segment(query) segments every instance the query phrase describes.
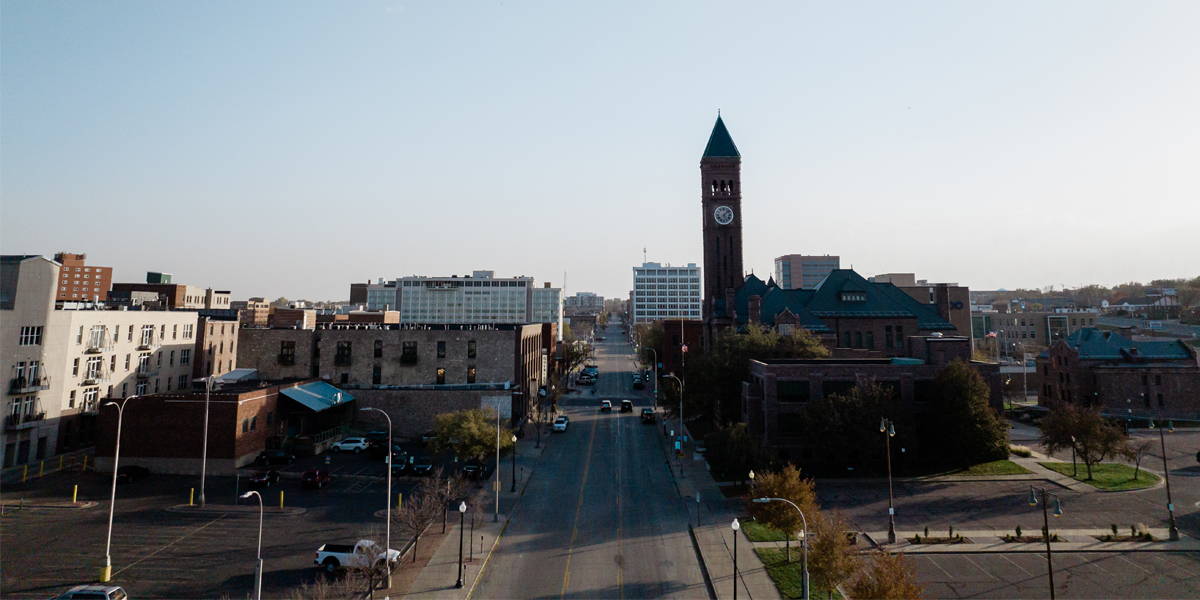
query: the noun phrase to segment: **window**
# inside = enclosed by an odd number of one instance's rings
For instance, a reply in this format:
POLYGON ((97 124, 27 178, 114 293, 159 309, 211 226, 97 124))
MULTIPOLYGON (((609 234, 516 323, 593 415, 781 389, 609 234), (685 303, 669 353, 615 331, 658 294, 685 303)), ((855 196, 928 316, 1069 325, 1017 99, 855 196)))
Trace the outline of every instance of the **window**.
POLYGON ((807 402, 810 397, 810 386, 807 380, 799 381, 777 381, 776 386, 776 394, 778 402, 807 402))
POLYGON ((130 370, 131 362, 131 355, 127 354, 125 358, 125 371, 129 371, 130 370))
POLYGON ((250 419, 246 418, 242 420, 242 433, 246 433, 249 432, 249 420, 250 419))
POLYGON ((822 385, 823 396, 827 397, 837 395, 841 396, 850 393, 856 386, 856 381, 824 381, 822 385))
POLYGON ((127 384, 123 382, 122 386, 121 397, 125 398, 127 394, 127 384))
POLYGON ((36 345, 41 345, 42 341, 43 330, 43 326, 31 326, 27 327, 22 327, 20 332, 19 345, 23 346, 36 345))
POLYGON ((437 358, 446 358, 446 341, 437 341, 437 358))
POLYGON ((129 329, 127 335, 127 341, 132 343, 134 331, 134 326, 130 324, 129 329))
POLYGON ((845 332, 843 338, 843 343, 842 347, 847 348, 851 347, 851 332, 845 332))
POLYGON ((865 347, 870 350, 874 350, 874 345, 873 332, 866 332, 865 337, 866 335, 865 347))
POLYGON ((90 379, 95 379, 103 376, 103 364, 102 366, 103 358, 98 356, 89 358, 86 367, 86 373, 85 378, 90 379))
POLYGON ((266 424, 269 428, 273 423, 273 412, 268 412, 266 416, 266 424))
POLYGON ((172 389, 172 381, 170 377, 165 378, 166 386, 166 391, 170 392, 172 389))
POLYGON ((895 328, 896 333, 895 342, 897 348, 903 348, 904 344, 904 339, 903 330, 902 326, 897 325, 895 328))
POLYGON ((1155 378, 1155 385, 1157 386, 1161 386, 1162 384, 1162 380, 1161 375, 1156 375, 1155 378))
POLYGON ((110 369, 109 367, 110 372, 115 372, 116 368, 116 358, 117 358, 115 354, 113 354, 110 358, 110 369))
POLYGON ((163 353, 164 352, 160 351, 157 353, 156 362, 156 367, 161 367, 162 361, 163 353))
POLYGON ((168 366, 174 366, 175 360, 175 351, 174 350, 170 351, 169 356, 168 366))
POLYGON ((840 297, 841 301, 846 302, 866 302, 866 296, 865 292, 841 292, 840 297))
POLYGON ((181 349, 180 352, 180 365, 186 365, 190 364, 190 349, 181 349))
POLYGON ((79 372, 80 359, 76 357, 73 361, 72 376, 78 376, 79 372))
POLYGON ((469 366, 467 370, 467 383, 476 383, 476 366, 469 366))
POLYGON ((295 365, 295 341, 280 341, 280 353, 278 359, 280 365, 295 365))
POLYGON ((445 368, 439 366, 436 373, 436 383, 440 385, 445 383, 445 368))
POLYGON ((469 340, 467 348, 467 356, 469 359, 473 359, 477 357, 477 344, 475 340, 469 340))
POLYGON ((146 394, 147 388, 147 383, 144 381, 139 381, 135 387, 135 394, 139 396, 146 394))
POLYGON ((893 332, 892 334, 893 327, 888 324, 885 328, 885 348, 889 349, 893 348, 893 332))
POLYGON ((418 361, 418 343, 415 341, 406 341, 402 343, 401 365, 415 365, 418 361))
POLYGON ((185 324, 183 331, 183 339, 191 339, 193 336, 193 324, 185 324))
POLYGON ((140 345, 145 346, 151 345, 153 343, 155 326, 151 325, 143 325, 140 340, 140 345))
POLYGON ((352 342, 350 341, 337 341, 336 352, 334 359, 334 365, 347 366, 351 364, 352 342))
POLYGON ((381 358, 383 355, 383 344, 382 340, 374 340, 374 358, 381 358))
POLYGON ((340 382, 343 384, 348 384, 349 382, 349 373, 344 372, 340 374, 340 382))
POLYGON ((83 340, 84 330, 84 326, 80 326, 78 330, 76 344, 81 345, 83 340))
POLYGON ((161 380, 156 378, 154 384, 154 393, 159 393, 160 381, 161 380))
POLYGON ((372 384, 377 385, 381 385, 381 367, 377 365, 373 367, 372 374, 372 384))
POLYGON ((256 430, 257 418, 256 416, 250 418, 250 423, 249 427, 250 431, 254 431, 256 430))
POLYGON ((178 389, 185 389, 187 385, 187 375, 180 375, 178 378, 178 389))
POLYGON ((1164 397, 1162 393, 1157 393, 1157 400, 1158 408, 1159 406, 1161 408, 1165 406, 1164 401, 1164 397))
POLYGON ((854 348, 861 349, 863 341, 861 332, 855 332, 854 337, 854 348))
POLYGON ((172 339, 177 339, 178 329, 178 324, 176 324, 172 326, 172 339))
MULTIPOLYGON (((75 408, 76 391, 72 389, 69 393, 69 397, 68 408, 75 408)), ((14 403, 14 407, 15 405, 17 403, 14 403)))

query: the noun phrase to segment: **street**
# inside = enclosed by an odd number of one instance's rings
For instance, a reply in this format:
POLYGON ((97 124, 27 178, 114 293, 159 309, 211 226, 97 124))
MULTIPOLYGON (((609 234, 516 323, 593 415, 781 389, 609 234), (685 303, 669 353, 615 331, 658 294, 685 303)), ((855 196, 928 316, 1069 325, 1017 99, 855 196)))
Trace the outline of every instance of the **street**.
POLYGON ((597 345, 596 362, 600 372, 594 396, 589 389, 560 401, 560 407, 572 420, 568 432, 555 434, 484 574, 474 596, 481 598, 524 598, 559 597, 595 598, 706 597, 707 592, 687 527, 687 515, 676 490, 655 427, 641 422, 640 409, 653 405, 650 391, 632 391, 630 377, 634 368, 633 355, 624 337, 613 326, 597 345), (619 413, 620 398, 636 398, 634 413, 619 413), (614 400, 612 413, 599 412, 600 400, 614 400))

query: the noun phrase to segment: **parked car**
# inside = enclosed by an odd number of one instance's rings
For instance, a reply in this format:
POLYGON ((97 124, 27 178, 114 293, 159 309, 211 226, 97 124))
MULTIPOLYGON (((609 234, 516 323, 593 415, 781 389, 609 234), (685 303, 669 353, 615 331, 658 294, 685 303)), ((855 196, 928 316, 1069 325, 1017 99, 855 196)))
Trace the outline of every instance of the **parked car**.
POLYGON ((621 403, 620 412, 624 413, 626 412, 633 413, 633 405, 632 401, 628 400, 622 400, 621 403))
POLYGON ((90 584, 88 585, 79 585, 72 588, 63 594, 56 597, 55 600, 125 600, 129 597, 122 587, 99 584, 90 584))
POLYGON ((320 489, 329 484, 331 480, 331 475, 327 470, 321 469, 309 469, 303 473, 301 480, 302 487, 307 488, 315 488, 320 489))
POLYGON ((427 476, 432 473, 433 465, 432 457, 422 457, 410 462, 413 475, 423 476, 427 476))
POLYGON ((463 473, 468 479, 475 480, 481 479, 486 470, 484 463, 480 459, 472 458, 465 462, 462 469, 463 473))
POLYGON ((372 447, 379 446, 386 446, 389 439, 388 431, 383 430, 376 430, 370 432, 363 436, 372 447))
POLYGON ((603 400, 601 403, 600 410, 603 412, 611 412, 612 408, 611 401, 607 400, 603 400))
POLYGON ((647 407, 642 410, 641 414, 642 422, 649 424, 654 424, 656 421, 656 414, 653 409, 647 407))
POLYGON ((632 377, 632 385, 633 389, 644 389, 645 385, 643 378, 640 373, 634 373, 632 377))
POLYGON ((358 453, 368 448, 369 444, 365 438, 354 437, 356 438, 347 438, 332 444, 331 449, 333 452, 348 451, 352 451, 358 453))
POLYGON ((268 487, 280 481, 281 477, 277 471, 272 470, 270 471, 258 471, 252 474, 249 478, 249 483, 250 487, 268 487))
POLYGON ((436 431, 432 430, 428 430, 423 433, 421 437, 421 441, 426 444, 428 444, 436 440, 437 436, 436 431))
POLYGON ((131 483, 135 481, 149 476, 150 472, 146 467, 135 465, 126 465, 118 468, 117 473, 117 483, 131 483))
POLYGON ((389 563, 394 563, 400 558, 400 551, 393 549, 388 549, 386 553, 382 550, 381 545, 369 540, 361 540, 354 545, 334 544, 324 544, 317 549, 314 563, 329 572, 333 572, 339 569, 363 569, 381 565, 385 560, 389 563))
POLYGON ((566 432, 569 425, 569 419, 565 416, 559 416, 555 421, 553 425, 552 431, 557 432, 566 432))
MULTIPOLYGON (((387 452, 388 446, 384 444, 374 444, 369 449, 370 454, 374 457, 381 460, 385 458, 387 452)), ((403 449, 397 444, 393 443, 391 446, 391 450, 393 454, 399 453, 403 453, 403 449)))
POLYGON ((595 385, 595 379, 590 377, 584 376, 581 375, 576 381, 577 385, 595 385))
POLYGON ((289 465, 295 462, 296 458, 293 454, 282 450, 267 450, 259 455, 258 460, 263 466, 269 466, 278 464, 289 465))

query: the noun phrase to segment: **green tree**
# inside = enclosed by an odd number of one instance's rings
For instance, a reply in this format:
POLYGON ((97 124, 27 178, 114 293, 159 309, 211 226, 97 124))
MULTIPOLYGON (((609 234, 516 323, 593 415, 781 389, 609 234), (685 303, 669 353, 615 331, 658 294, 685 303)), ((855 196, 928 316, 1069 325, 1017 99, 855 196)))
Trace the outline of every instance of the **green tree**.
POLYGON ((835 511, 830 514, 816 512, 812 515, 806 514, 809 520, 809 551, 808 564, 814 589, 827 591, 830 598, 834 589, 855 574, 861 568, 862 560, 858 549, 850 544, 846 535, 852 529, 840 512, 835 511))
POLYGON ((744 481, 751 470, 764 471, 768 469, 772 462, 770 454, 763 446, 761 441, 750 434, 744 422, 719 427, 709 434, 705 439, 707 449, 706 454, 711 471, 720 480, 731 480, 744 481))
MULTIPOLYGON (((490 409, 466 409, 435 416, 434 430, 437 438, 432 442, 433 449, 438 452, 449 450, 461 458, 475 458, 480 459, 494 455, 496 450, 497 425, 495 411, 490 409)), ((513 432, 507 428, 507 424, 502 421, 500 434, 499 447, 502 452, 510 449, 514 446, 511 437, 513 432)))
POLYGON ((1107 423, 1100 414, 1098 409, 1085 408, 1068 402, 1056 402, 1050 408, 1049 412, 1041 423, 1041 443, 1051 453, 1074 449, 1076 457, 1085 463, 1088 481, 1093 478, 1092 467, 1106 459, 1119 456, 1132 457, 1133 453, 1129 447, 1127 435, 1118 428, 1107 423))
MULTIPOLYGON (((803 434, 806 439, 818 441, 822 447, 840 457, 852 458, 858 456, 883 457, 886 441, 878 430, 881 418, 895 419, 897 413, 896 400, 893 391, 877 384, 867 386, 857 386, 845 394, 826 396, 810 401, 804 412, 803 434)), ((904 437, 909 437, 906 431, 904 437)))
POLYGON ((965 362, 956 361, 940 370, 933 381, 934 393, 930 409, 932 432, 936 433, 935 449, 944 456, 956 457, 966 465, 1008 458, 1008 425, 991 407, 989 401, 990 389, 979 374, 965 362))
POLYGON ((916 580, 915 570, 908 562, 903 553, 891 554, 876 552, 871 558, 868 568, 849 585, 849 595, 854 598, 881 600, 911 600, 923 598, 924 588, 916 580))
POLYGON ((758 521, 784 533, 787 547, 787 560, 791 561, 790 540, 797 532, 802 530, 803 520, 795 507, 783 502, 755 503, 753 498, 781 498, 795 503, 804 514, 806 518, 817 513, 817 505, 814 487, 812 480, 801 477, 800 470, 791 464, 775 472, 756 472, 756 476, 745 499, 748 513, 758 521))

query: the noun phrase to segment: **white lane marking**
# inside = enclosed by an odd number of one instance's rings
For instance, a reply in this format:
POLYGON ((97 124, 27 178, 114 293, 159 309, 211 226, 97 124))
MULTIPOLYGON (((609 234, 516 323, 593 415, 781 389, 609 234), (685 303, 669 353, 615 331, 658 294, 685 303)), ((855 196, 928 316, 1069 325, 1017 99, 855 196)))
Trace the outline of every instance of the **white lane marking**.
POLYGON ((1157 555, 1153 557, 1163 562, 1170 566, 1174 570, 1181 571, 1185 573, 1194 578, 1198 576, 1196 574, 1188 570, 1178 566, 1167 560, 1157 555))
POLYGON ((1152 574, 1152 572, 1140 566, 1126 558, 1122 555, 1118 554, 1117 557, 1121 559, 1148 574, 1152 574))
POLYGON ((171 547, 190 536, 193 533, 198 532, 223 519, 227 514, 222 514, 215 519, 197 528, 190 533, 184 535, 167 545, 119 570, 112 574, 114 577, 155 555, 171 547))
POLYGON ((929 561, 940 570, 948 577, 951 579, 955 578, 947 571, 943 568, 934 560, 932 556, 928 556, 929 561))
POLYGON ((1020 566, 1020 565, 1003 554, 998 555, 1003 558, 1018 568, 1028 575, 1033 576, 1033 573, 1027 570, 1020 566))
POLYGON ((965 555, 961 556, 977 568, 984 572, 990 578, 998 580, 998 578, 993 575, 974 561, 965 555))

